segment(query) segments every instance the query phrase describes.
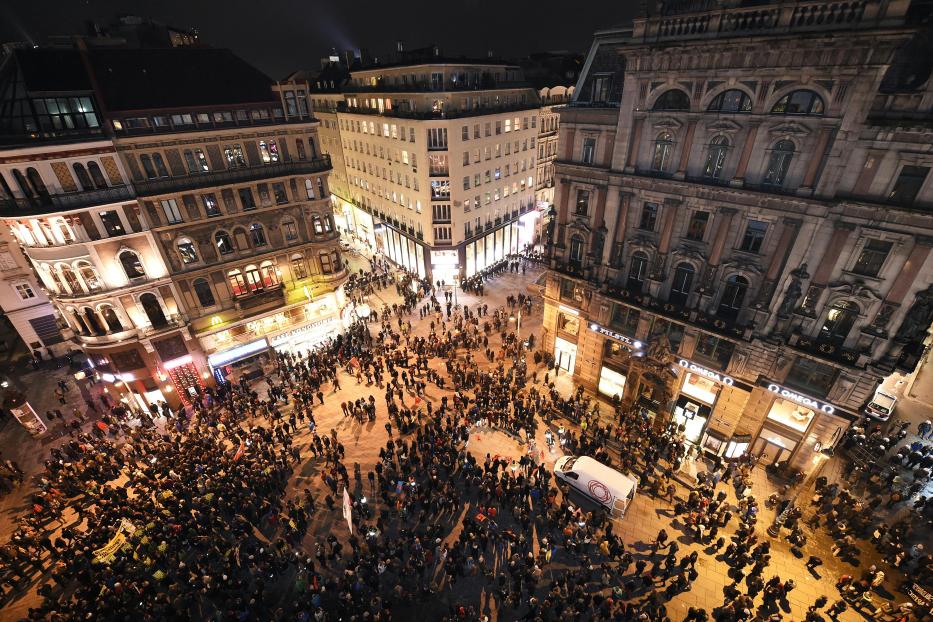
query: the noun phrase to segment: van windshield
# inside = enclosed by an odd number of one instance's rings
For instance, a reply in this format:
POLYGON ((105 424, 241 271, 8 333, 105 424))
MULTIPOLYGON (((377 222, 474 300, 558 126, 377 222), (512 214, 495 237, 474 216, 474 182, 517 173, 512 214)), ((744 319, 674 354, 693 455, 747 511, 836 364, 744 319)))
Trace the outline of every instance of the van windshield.
POLYGON ((889 414, 889 411, 890 412, 888 407, 882 405, 875 401, 874 400, 871 404, 872 407, 877 410, 884 414, 889 414))
POLYGON ((572 469, 577 459, 576 457, 572 457, 565 462, 562 469, 564 472, 569 471, 572 469))

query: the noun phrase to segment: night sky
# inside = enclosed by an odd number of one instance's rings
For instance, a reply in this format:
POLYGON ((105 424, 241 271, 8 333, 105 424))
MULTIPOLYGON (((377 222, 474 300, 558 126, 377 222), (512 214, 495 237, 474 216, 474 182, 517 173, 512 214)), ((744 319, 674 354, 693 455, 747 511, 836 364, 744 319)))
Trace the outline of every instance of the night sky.
POLYGON ((202 41, 213 46, 228 47, 276 79, 295 69, 319 69, 319 59, 333 48, 344 49, 367 48, 372 55, 386 57, 400 38, 409 49, 437 43, 447 55, 485 56, 490 48, 498 57, 517 58, 533 52, 563 50, 586 53, 595 30, 627 22, 635 12, 640 0, 587 0, 577 3, 553 0, 507 2, 487 0, 335 0, 328 2, 317 0, 13 0, 0 2, 0 41, 25 40, 38 43, 49 35, 65 35, 85 32, 84 22, 91 20, 107 23, 117 14, 143 15, 180 28, 198 28, 202 41))

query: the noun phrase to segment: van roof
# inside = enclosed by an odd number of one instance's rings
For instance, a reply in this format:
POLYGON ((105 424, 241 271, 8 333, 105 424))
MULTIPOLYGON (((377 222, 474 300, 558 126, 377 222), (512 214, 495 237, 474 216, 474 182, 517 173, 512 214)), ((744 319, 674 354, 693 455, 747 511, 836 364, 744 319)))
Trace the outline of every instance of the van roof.
POLYGON ((608 485, 613 484, 614 488, 621 482, 625 488, 620 496, 627 496, 631 490, 635 488, 637 484, 636 480, 588 456, 579 456, 574 466, 575 471, 583 472, 595 479, 597 479, 608 485))

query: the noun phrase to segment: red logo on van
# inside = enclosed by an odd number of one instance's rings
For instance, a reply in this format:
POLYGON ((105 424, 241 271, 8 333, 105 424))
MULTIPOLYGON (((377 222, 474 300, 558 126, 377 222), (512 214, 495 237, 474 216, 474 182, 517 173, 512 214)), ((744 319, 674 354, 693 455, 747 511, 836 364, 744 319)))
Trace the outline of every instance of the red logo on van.
POLYGON ((588 486, 590 495, 601 502, 607 501, 611 496, 609 489, 606 485, 596 480, 591 480, 588 486))

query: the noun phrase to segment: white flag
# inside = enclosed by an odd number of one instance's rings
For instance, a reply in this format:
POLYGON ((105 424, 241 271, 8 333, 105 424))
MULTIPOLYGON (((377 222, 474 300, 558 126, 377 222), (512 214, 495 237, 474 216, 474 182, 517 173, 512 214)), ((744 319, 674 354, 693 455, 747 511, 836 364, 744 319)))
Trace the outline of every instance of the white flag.
POLYGON ((343 515, 347 522, 349 530, 351 535, 353 534, 352 513, 352 505, 349 494, 347 488, 344 488, 343 493, 343 515))

